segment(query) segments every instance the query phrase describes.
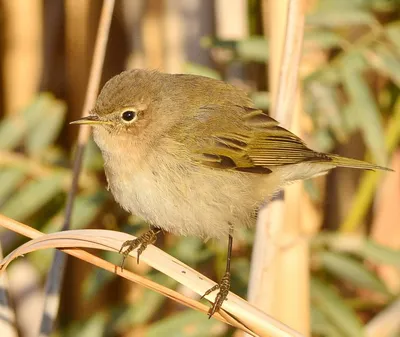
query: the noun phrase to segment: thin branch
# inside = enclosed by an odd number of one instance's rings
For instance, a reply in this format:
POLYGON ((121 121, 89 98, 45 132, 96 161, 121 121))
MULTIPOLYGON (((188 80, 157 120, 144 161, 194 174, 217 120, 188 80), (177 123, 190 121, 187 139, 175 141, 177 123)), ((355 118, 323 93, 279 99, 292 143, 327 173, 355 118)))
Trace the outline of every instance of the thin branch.
MULTIPOLYGON (((102 71, 109 34, 113 10, 114 10, 115 0, 106 0, 103 5, 95 47, 94 53, 85 100, 82 112, 82 118, 86 115, 95 104, 99 89, 102 71)), ((90 136, 90 126, 82 125, 79 130, 77 148, 74 160, 73 173, 73 178, 70 192, 68 195, 65 220, 63 226, 63 230, 69 229, 74 199, 76 192, 81 169, 84 150, 90 136)))
MULTIPOLYGON (((83 117, 94 105, 99 89, 102 71, 110 29, 115 0, 105 0, 103 4, 95 46, 94 54, 90 73, 88 86, 82 113, 83 117)), ((45 288, 46 290, 45 302, 40 329, 39 336, 49 336, 52 332, 59 306, 57 300, 55 305, 54 298, 59 298, 66 264, 66 256, 57 251, 54 257, 48 276, 45 288)), ((73 208, 74 201, 78 186, 79 177, 81 170, 84 151, 90 135, 90 128, 87 126, 81 126, 79 131, 77 148, 74 159, 72 180, 71 187, 68 194, 66 206, 64 222, 61 230, 69 230, 70 224, 73 208)))

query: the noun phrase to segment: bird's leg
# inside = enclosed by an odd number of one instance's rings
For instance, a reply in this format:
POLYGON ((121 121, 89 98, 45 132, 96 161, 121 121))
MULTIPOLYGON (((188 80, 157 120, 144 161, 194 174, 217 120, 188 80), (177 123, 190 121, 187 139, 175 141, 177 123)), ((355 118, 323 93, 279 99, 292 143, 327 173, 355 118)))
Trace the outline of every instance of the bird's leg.
POLYGON ((160 228, 150 226, 149 230, 133 240, 128 240, 123 243, 119 251, 123 255, 123 259, 121 265, 121 270, 123 270, 124 264, 127 257, 131 251, 137 248, 137 263, 139 263, 140 256, 149 244, 153 244, 157 239, 157 235, 161 232, 160 228), (122 250, 127 247, 124 251, 122 250))
POLYGON ((230 287, 230 265, 232 252, 233 236, 232 237, 233 228, 230 229, 228 244, 228 249, 227 256, 226 271, 219 284, 214 285, 213 287, 206 291, 202 298, 208 295, 219 288, 219 291, 216 296, 214 302, 208 313, 210 319, 214 313, 218 311, 221 307, 224 301, 229 293, 230 287))

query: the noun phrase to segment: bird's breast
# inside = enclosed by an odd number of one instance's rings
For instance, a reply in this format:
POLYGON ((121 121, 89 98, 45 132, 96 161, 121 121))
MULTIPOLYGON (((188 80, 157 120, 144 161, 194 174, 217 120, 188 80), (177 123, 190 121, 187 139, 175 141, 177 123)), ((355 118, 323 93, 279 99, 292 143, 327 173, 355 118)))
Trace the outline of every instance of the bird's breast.
POLYGON ((138 158, 132 154, 112 151, 107 153, 103 152, 105 159, 105 170, 110 189, 117 202, 129 212, 139 216, 148 222, 165 230, 180 235, 193 235, 205 238, 210 237, 223 237, 227 235, 231 224, 236 228, 254 223, 253 215, 254 210, 277 186, 277 182, 272 179, 273 175, 257 175, 221 170, 217 170, 191 162, 188 158, 176 155, 176 151, 167 151, 172 148, 168 146, 147 152, 145 156, 138 158))

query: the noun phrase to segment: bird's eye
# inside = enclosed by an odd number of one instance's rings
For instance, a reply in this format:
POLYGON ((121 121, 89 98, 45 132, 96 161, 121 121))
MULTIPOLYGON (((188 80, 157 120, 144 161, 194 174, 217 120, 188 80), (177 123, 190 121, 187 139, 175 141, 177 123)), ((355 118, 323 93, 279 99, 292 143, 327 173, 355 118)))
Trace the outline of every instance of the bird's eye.
POLYGON ((137 114, 136 112, 131 110, 126 110, 128 111, 124 111, 121 116, 123 120, 123 121, 127 122, 131 122, 136 118, 137 114))

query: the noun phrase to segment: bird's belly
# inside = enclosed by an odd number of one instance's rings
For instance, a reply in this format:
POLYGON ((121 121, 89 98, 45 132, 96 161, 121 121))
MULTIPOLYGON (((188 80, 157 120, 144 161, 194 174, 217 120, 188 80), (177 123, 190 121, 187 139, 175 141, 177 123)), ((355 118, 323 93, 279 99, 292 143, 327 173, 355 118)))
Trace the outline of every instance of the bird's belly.
POLYGON ((180 235, 193 235, 205 238, 220 237, 227 235, 231 225, 236 229, 241 226, 248 226, 254 222, 254 210, 263 199, 261 195, 253 190, 255 185, 246 174, 237 174, 190 166, 185 167, 180 164, 173 165, 170 161, 167 166, 161 161, 154 165, 143 165, 137 170, 129 169, 123 165, 111 168, 106 166, 106 173, 108 178, 110 189, 116 200, 123 208, 132 213, 141 217, 148 222, 165 230, 180 235))

